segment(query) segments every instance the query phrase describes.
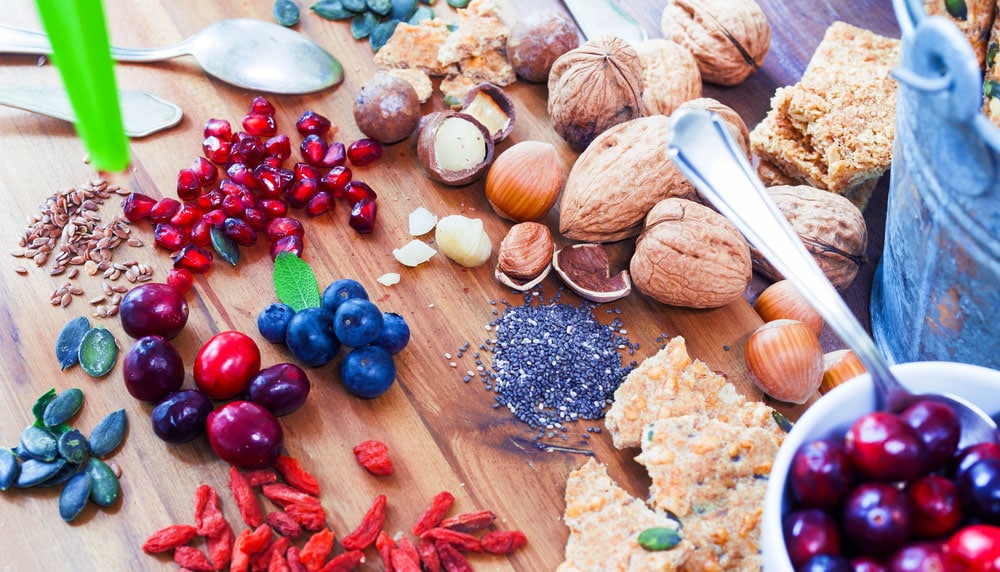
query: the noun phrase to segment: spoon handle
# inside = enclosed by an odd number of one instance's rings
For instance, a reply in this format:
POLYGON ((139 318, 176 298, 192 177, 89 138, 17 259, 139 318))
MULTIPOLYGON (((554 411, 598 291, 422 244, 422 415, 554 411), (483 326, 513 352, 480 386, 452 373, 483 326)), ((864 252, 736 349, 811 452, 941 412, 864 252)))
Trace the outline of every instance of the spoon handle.
MULTIPOLYGON (((45 33, 0 24, 0 53, 51 55, 52 49, 48 37, 45 33)), ((160 48, 131 48, 115 46, 110 46, 111 55, 116 61, 149 62, 165 60, 189 54, 189 47, 192 40, 190 38, 177 44, 160 48)))
POLYGON ((887 384, 876 395, 885 395, 887 403, 877 404, 893 409, 893 403, 909 394, 896 380, 877 348, 803 245, 800 238, 770 198, 743 153, 739 150, 727 129, 716 115, 703 110, 682 110, 672 115, 668 153, 679 168, 709 201, 739 229, 747 238, 810 303, 844 342, 852 348, 877 384, 887 384))

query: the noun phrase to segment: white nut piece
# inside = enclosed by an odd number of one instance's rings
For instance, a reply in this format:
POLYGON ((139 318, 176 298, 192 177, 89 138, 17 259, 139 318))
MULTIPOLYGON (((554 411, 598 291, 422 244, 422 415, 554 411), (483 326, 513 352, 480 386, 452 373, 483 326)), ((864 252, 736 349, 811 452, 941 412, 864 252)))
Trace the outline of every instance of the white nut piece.
POLYGON ((414 239, 401 248, 393 250, 393 255, 396 260, 406 266, 415 267, 431 259, 437 251, 423 242, 419 240, 414 239))
POLYGON ((472 168, 486 160, 486 144, 482 132, 473 122, 457 117, 451 117, 444 120, 438 129, 434 145, 435 156, 440 167, 452 171, 461 171, 472 168))
POLYGON ((436 226, 435 239, 438 247, 442 253, 455 262, 466 267, 473 267, 480 266, 488 260, 492 251, 492 245, 489 237, 485 231, 481 219, 474 219, 459 215, 449 215, 441 219, 436 226))

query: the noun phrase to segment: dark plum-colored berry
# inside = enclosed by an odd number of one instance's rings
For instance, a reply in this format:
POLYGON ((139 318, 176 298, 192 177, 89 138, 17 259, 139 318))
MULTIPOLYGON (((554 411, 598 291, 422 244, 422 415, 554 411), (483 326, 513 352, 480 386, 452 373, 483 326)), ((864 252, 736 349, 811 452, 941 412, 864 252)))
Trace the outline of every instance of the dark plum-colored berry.
POLYGON ((365 300, 369 300, 369 295, 363 286, 358 282, 352 279, 343 278, 335 281, 328 286, 323 292, 321 302, 322 307, 333 313, 341 303, 349 299, 357 298, 365 300))
POLYGON ((843 507, 842 522, 848 544, 864 554, 889 554, 904 544, 909 537, 912 527, 913 511, 906 494, 891 484, 879 482, 867 482, 859 485, 848 494, 843 507))
POLYGON ((273 414, 278 417, 289 414, 299 409, 305 402, 308 396, 311 385, 307 375, 301 368, 294 364, 288 363, 281 363, 263 369, 250 381, 247 392, 248 399, 263 406, 273 414))
POLYGON ((285 343, 294 356, 305 365, 312 367, 318 367, 330 362, 339 351, 340 343, 334 332, 334 314, 322 308, 307 308, 295 313, 289 322, 286 330, 285 343))
POLYGON ((209 414, 206 424, 208 440, 213 450, 220 459, 237 467, 250 470, 263 469, 271 466, 280 454, 283 443, 283 430, 275 416, 262 406, 252 402, 238 400, 227 403, 209 414))
POLYGON ((942 403, 928 400, 923 400, 915 403, 899 413, 900 418, 906 423, 914 428, 924 443, 926 452, 924 472, 934 471, 943 466, 954 456, 959 442, 961 430, 960 422, 956 413, 951 407, 942 403))
POLYGON ((382 313, 376 305, 370 301, 358 298, 352 298, 340 304, 336 309, 334 323, 335 334, 342 343, 353 348, 357 348, 373 342, 381 332, 383 320, 382 313))
POLYGON ((854 467, 869 478, 885 481, 910 480, 920 475, 923 471, 926 450, 922 440, 916 431, 895 414, 881 411, 875 411, 864 415, 854 422, 845 437, 845 449, 854 467))
POLYGON ((179 389, 183 383, 185 372, 180 354, 166 338, 156 335, 149 335, 136 340, 123 355, 123 376, 126 389, 136 399, 156 403, 169 394, 179 389))
POLYGON ((365 398, 375 398, 382 394, 390 388, 395 378, 395 365, 391 354, 379 347, 370 345, 351 350, 342 361, 340 371, 345 388, 353 394, 365 398))
POLYGON ((837 555, 820 554, 812 558, 801 567, 797 569, 797 572, 854 572, 849 562, 845 557, 837 555))
POLYGON ((850 562, 853 572, 888 572, 887 566, 881 560, 871 556, 866 556, 853 557, 850 562))
POLYGON ((821 554, 836 555, 841 552, 841 537, 835 518, 821 509, 810 508, 796 510, 785 516, 783 520, 783 526, 784 538, 789 557, 794 567, 798 567, 804 564, 814 557, 821 554))
POLYGON ((906 488, 906 492, 914 511, 912 536, 919 538, 936 538, 948 534, 957 528, 963 517, 962 503, 955 483, 944 477, 936 475, 925 475, 910 483, 906 488))
POLYGON ((941 542, 925 541, 906 545, 895 552, 887 561, 887 568, 889 572, 944 572, 954 569, 941 542))
POLYGON ((971 514, 977 516, 990 524, 1000 524, 1000 459, 990 458, 985 458, 979 460, 968 467, 956 484, 960 494, 971 514))
POLYGON ((854 482, 852 465, 842 446, 830 439, 819 439, 804 444, 798 449, 793 457, 790 467, 789 481, 794 498, 799 505, 805 507, 831 508, 837 505, 850 490, 854 482))
POLYGON ((408 342, 410 337, 410 330, 405 320, 401 315, 391 312, 384 312, 382 315, 382 330, 372 344, 381 347, 392 354, 398 353, 404 349, 408 342))
POLYGON ((202 392, 196 389, 188 389, 174 392, 168 395, 153 408, 151 416, 154 433, 163 441, 174 444, 186 443, 193 440, 205 432, 207 418, 213 409, 212 401, 202 392))
POLYGON ((272 343, 281 344, 285 343, 286 332, 288 324, 296 311, 285 303, 272 303, 261 311, 258 316, 257 323, 258 329, 261 335, 267 340, 272 343))
POLYGON ((965 471, 973 464, 983 458, 993 458, 1000 459, 1000 445, 992 442, 983 442, 967 446, 957 453, 950 464, 949 471, 951 477, 957 482, 965 471))

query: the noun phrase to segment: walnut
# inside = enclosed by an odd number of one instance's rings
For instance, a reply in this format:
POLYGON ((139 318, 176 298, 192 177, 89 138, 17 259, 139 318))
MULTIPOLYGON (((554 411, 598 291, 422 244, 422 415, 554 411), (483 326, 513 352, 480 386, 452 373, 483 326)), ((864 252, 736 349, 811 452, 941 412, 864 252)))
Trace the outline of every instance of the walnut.
MULTIPOLYGON (((775 186, 767 189, 768 194, 788 220, 827 277, 838 290, 849 286, 854 279, 861 264, 865 262, 867 239, 866 223, 860 210, 848 199, 835 193, 803 185, 793 186, 775 186)), ((774 280, 781 280, 781 275, 755 248, 752 252, 754 269, 763 275, 774 280)))
POLYGON ((662 39, 648 39, 636 46, 643 68, 643 90, 642 99, 647 113, 669 115, 684 102, 701 97, 702 91, 702 79, 695 60, 689 49, 674 42, 662 39))
POLYGON ((706 110, 718 114, 726 123, 730 133, 736 142, 744 152, 749 161, 752 156, 749 131, 747 126, 740 115, 733 109, 713 98, 698 98, 683 103, 679 108, 685 108, 706 110))
POLYGON ((685 199, 669 198, 656 204, 647 215, 645 228, 637 240, 630 267, 633 283, 640 292, 665 304, 694 308, 713 308, 725 305, 741 297, 752 275, 752 266, 749 247, 739 230, 726 218, 706 206, 685 199))
POLYGON ((574 150, 582 151, 601 133, 613 126, 643 116, 642 89, 642 66, 636 50, 623 40, 613 37, 605 37, 598 40, 592 40, 560 56, 552 66, 548 80, 548 110, 554 129, 574 150))
POLYGON ((663 36, 689 48, 697 61, 703 79, 708 82, 729 86, 738 84, 761 66, 770 47, 771 30, 765 14, 755 0, 668 0, 664 9, 661 22, 663 36))

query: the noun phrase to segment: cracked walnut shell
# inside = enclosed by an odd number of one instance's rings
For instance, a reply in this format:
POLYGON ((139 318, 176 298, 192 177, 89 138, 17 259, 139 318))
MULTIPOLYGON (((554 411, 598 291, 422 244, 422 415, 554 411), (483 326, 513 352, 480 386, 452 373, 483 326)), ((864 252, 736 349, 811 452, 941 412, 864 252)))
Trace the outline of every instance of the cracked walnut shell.
POLYGON ((708 82, 728 86, 739 84, 762 65, 770 46, 771 30, 765 14, 755 0, 668 0, 662 15, 661 28, 664 37, 687 47, 696 58, 703 79, 708 82))

